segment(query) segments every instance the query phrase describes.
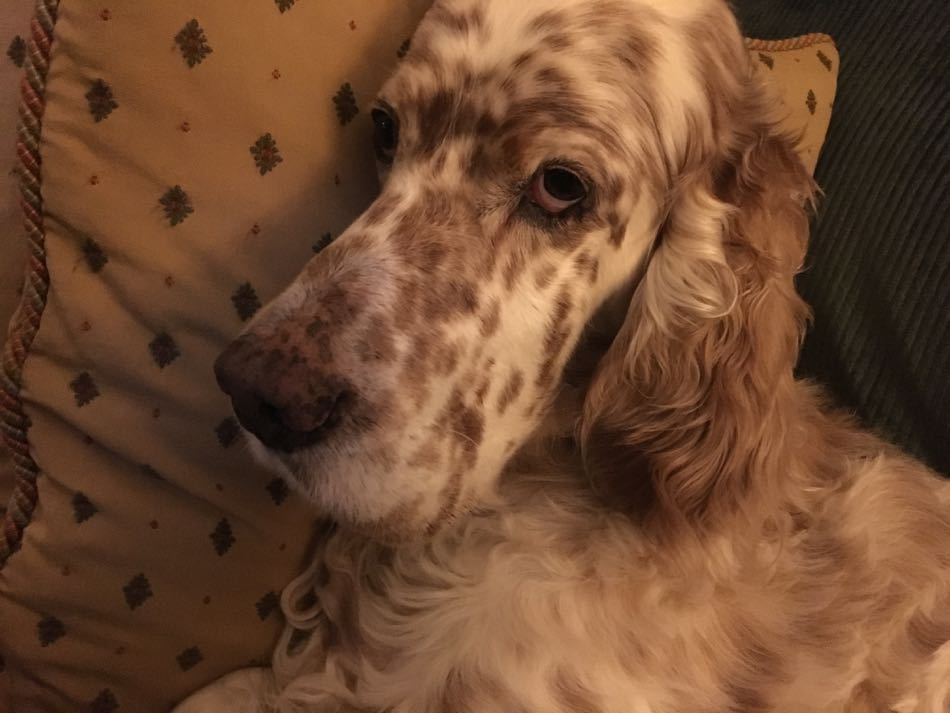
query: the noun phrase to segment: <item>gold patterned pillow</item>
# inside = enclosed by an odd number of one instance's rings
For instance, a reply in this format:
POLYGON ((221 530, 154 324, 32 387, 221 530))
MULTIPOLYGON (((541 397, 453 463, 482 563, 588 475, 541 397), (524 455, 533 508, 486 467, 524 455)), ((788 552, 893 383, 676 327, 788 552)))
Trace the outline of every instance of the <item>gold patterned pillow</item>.
POLYGON ((799 155, 810 172, 814 172, 830 120, 837 83, 838 53, 833 41, 828 35, 815 33, 794 38, 779 40, 766 40, 750 39, 745 42, 755 69, 775 89, 780 102, 777 119, 794 135, 800 136, 799 155))
MULTIPOLYGON (((375 187, 366 105, 405 49, 406 39, 428 4, 427 0, 355 0, 346 4, 265 0, 238 3, 39 0, 26 66, 20 167, 31 260, 27 290, 4 354, 0 412, 18 476, 0 536, 0 684, 9 711, 158 712, 229 670, 266 659, 278 633, 278 593, 303 564, 313 517, 290 494, 285 483, 253 466, 211 372, 212 359, 243 323, 368 203, 375 187)), ((785 97, 791 130, 804 133, 804 159, 814 165, 827 124, 838 61, 830 39, 813 36, 788 45, 750 43, 750 57, 785 97)))

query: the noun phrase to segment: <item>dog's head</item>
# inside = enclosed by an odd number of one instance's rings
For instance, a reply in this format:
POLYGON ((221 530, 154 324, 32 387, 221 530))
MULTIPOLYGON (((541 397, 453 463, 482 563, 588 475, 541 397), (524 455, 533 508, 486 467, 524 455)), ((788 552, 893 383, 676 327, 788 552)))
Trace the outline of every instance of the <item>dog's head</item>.
MULTIPOLYGON (((791 365, 800 316, 790 280, 801 258, 807 180, 783 142, 772 138, 734 19, 722 0, 440 0, 426 15, 398 72, 384 85, 372 114, 383 188, 377 200, 344 234, 317 256, 220 357, 215 370, 259 456, 279 467, 326 515, 393 535, 429 530, 488 496, 510 456, 536 432, 562 387, 566 364, 593 316, 615 295, 626 295, 626 318, 590 385, 584 409, 575 412, 593 477, 639 492, 630 479, 650 483, 650 493, 670 485, 668 501, 687 511, 719 483, 694 483, 683 439, 711 438, 731 404, 716 398, 737 388, 758 388, 791 365), (600 452, 614 453, 629 446, 648 459, 647 474, 634 475, 600 452), (672 449, 679 454, 669 464, 656 456, 672 449)), ((758 396, 743 396, 754 414, 758 396)))

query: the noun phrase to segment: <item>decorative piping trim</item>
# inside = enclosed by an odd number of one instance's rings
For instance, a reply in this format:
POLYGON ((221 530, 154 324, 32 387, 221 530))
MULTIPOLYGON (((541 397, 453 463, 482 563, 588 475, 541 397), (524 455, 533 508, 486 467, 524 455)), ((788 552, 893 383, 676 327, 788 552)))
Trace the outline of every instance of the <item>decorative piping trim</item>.
POLYGON ((38 496, 36 484, 39 468, 31 456, 28 438, 29 421, 20 398, 23 365, 38 329, 47 298, 49 282, 46 260, 39 144, 45 103, 45 92, 53 34, 58 12, 59 0, 37 0, 32 20, 24 76, 21 80, 18 131, 16 147, 18 159, 17 169, 23 222, 27 236, 29 255, 21 298, 3 349, 0 381, 0 434, 13 459, 15 478, 13 491, 6 511, 0 521, 0 569, 20 546, 24 530, 30 521, 37 504, 38 496))
POLYGON ((797 50, 820 44, 830 44, 834 45, 834 41, 831 36, 823 33, 810 33, 796 37, 785 39, 767 40, 751 38, 745 38, 746 49, 750 50, 775 52, 797 50))

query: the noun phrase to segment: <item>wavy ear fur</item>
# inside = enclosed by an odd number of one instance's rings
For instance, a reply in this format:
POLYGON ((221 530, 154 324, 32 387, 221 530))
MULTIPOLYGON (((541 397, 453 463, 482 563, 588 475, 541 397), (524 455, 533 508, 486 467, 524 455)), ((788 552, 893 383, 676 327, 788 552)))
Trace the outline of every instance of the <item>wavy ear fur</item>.
POLYGON ((808 309, 795 292, 793 279, 803 260, 814 184, 793 152, 793 142, 779 135, 767 118, 766 94, 750 76, 742 79, 729 107, 712 112, 722 125, 715 148, 699 149, 679 178, 667 219, 618 335, 601 361, 585 400, 579 432, 585 464, 596 490, 653 520, 660 518, 664 524, 707 530, 726 514, 770 511, 764 500, 776 500, 792 475, 781 467, 795 419, 786 411, 793 402, 793 370, 808 309))

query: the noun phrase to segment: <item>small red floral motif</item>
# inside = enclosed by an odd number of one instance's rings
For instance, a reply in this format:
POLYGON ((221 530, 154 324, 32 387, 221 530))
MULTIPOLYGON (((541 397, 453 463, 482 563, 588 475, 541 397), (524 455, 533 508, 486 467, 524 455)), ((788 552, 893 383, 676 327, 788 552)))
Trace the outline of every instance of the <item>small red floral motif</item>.
POLYGON ((357 25, 356 24, 354 20, 352 20, 349 22, 349 26, 351 30, 356 30, 357 25))
POLYGON ((160 417, 161 413, 160 408, 156 407, 152 410, 152 417, 156 419, 160 417))
POLYGON ((90 176, 89 181, 90 185, 94 185, 92 186, 98 185, 100 178, 96 175, 94 174, 90 176))
POLYGON ((173 287, 175 283, 174 277, 172 275, 168 275, 164 278, 164 282, 167 287, 173 287))
POLYGON ((271 73, 273 78, 278 80, 281 76, 280 70, 276 68, 271 73))
POLYGON ((179 126, 179 130, 183 132, 184 133, 188 133, 190 130, 190 123, 187 121, 183 121, 179 126))
POLYGON ((102 10, 99 14, 100 18, 104 21, 107 21, 111 19, 111 11, 107 8, 102 10))
POLYGON ((90 331, 92 327, 90 322, 88 320, 84 320, 81 324, 80 327, 81 331, 86 332, 90 331))

